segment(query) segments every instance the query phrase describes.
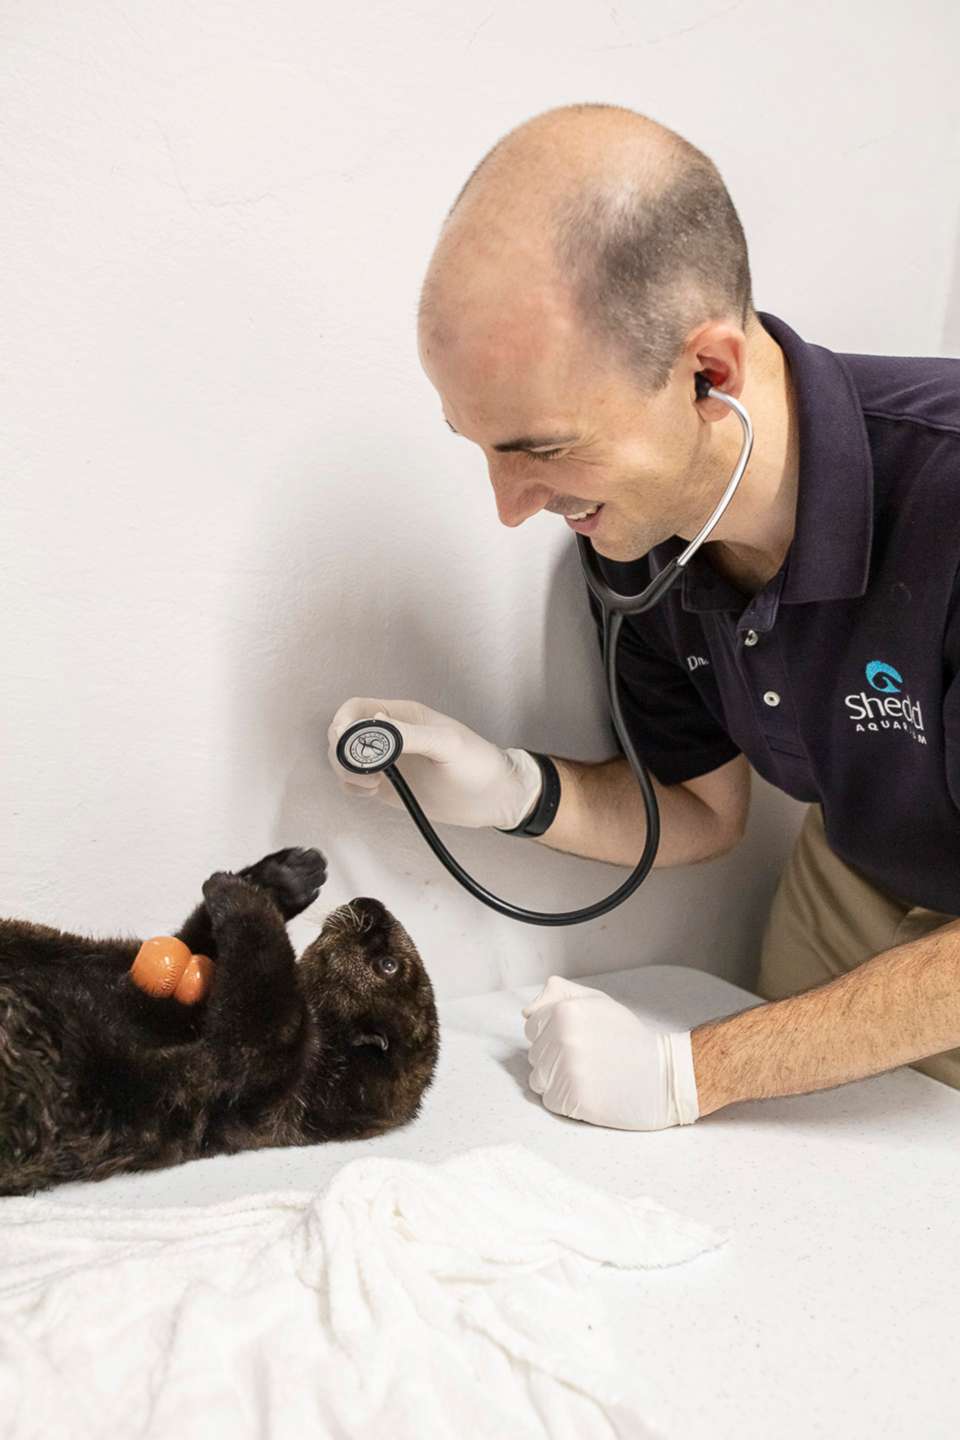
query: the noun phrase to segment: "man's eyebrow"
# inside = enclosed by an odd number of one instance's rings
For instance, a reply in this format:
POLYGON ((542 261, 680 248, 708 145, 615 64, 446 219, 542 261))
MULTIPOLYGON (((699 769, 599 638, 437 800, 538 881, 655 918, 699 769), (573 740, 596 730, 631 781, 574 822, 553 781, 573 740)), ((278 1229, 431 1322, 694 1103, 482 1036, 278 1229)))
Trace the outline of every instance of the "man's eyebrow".
POLYGON ((505 453, 510 452, 561 447, 572 443, 576 440, 576 436, 566 435, 568 436, 534 437, 526 436, 495 444, 493 447, 496 451, 505 453))
MULTIPOLYGON (((508 441, 497 443, 492 448, 499 452, 504 453, 561 447, 573 443, 578 438, 574 435, 541 437, 523 436, 508 441)), ((444 421, 454 434, 460 434, 444 415, 444 421)))
MULTIPOLYGON (((558 449, 562 445, 573 445, 577 435, 542 435, 539 440, 536 435, 521 435, 514 441, 502 441, 493 447, 503 455, 508 455, 512 451, 521 451, 521 449, 558 449)), ((460 432, 449 421, 445 414, 442 421, 458 436, 460 432)))

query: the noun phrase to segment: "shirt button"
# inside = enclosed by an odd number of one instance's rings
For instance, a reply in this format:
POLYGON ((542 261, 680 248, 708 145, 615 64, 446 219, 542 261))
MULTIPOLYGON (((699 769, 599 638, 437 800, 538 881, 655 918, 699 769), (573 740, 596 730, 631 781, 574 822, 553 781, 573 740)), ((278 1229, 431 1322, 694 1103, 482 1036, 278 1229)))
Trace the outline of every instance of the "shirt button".
POLYGON ((756 631, 751 629, 744 635, 744 644, 748 647, 753 647, 758 643, 759 637, 756 631))
POLYGON ((781 697, 776 691, 768 691, 764 693, 763 698, 765 704, 771 707, 779 706, 781 697))

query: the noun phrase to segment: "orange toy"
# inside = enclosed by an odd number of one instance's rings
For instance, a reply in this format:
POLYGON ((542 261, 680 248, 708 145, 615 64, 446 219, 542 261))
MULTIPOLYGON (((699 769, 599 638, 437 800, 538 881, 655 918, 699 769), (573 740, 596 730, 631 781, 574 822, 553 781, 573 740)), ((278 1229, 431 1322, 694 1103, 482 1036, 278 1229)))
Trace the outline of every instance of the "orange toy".
POLYGON ((161 936, 144 941, 130 971, 132 981, 148 994, 157 998, 173 997, 181 1003, 190 1005, 205 997, 212 977, 213 961, 205 955, 193 955, 184 943, 175 937, 161 936))

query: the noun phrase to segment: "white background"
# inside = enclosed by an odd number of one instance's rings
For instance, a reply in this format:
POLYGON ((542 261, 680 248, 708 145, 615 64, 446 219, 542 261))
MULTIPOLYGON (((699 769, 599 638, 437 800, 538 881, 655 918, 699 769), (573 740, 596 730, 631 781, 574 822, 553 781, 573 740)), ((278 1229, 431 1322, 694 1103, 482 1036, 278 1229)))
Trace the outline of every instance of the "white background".
MULTIPOLYGON (((628 104, 677 129, 718 161, 751 240, 756 303, 833 349, 955 354, 959 340, 957 8, 949 1, 590 3, 586 0, 414 0, 333 6, 313 0, 57 0, 5 0, 0 8, 3 578, 2 911, 80 930, 158 933, 179 924, 207 874, 290 843, 320 844, 332 862, 328 890, 294 931, 305 942, 331 905, 360 892, 382 896, 418 939, 442 997, 650 961, 691 963, 749 985, 765 909, 798 809, 758 784, 750 837, 732 858, 661 876, 609 921, 570 931, 538 931, 500 920, 454 889, 404 817, 375 804, 346 802, 325 764, 325 727, 338 702, 354 693, 414 696, 457 715, 497 741, 596 758, 610 752, 594 645, 569 534, 549 516, 509 533, 497 524, 480 454, 450 436, 415 356, 416 292, 445 210, 474 163, 504 131, 547 106, 584 99, 628 104)), ((610 889, 622 873, 491 834, 445 831, 467 864, 509 895, 544 907, 576 904, 610 889)))

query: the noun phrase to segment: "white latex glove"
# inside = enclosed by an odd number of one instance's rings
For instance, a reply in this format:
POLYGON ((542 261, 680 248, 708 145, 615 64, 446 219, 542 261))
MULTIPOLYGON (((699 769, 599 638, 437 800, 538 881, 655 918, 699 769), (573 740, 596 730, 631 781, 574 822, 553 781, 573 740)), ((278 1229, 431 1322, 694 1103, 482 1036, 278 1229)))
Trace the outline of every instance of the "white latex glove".
POLYGON ((652 1130, 691 1123, 700 1117, 692 1055, 690 1032, 660 1032, 636 1016, 629 1009, 603 993, 557 976, 551 976, 539 995, 522 1012, 526 1018, 525 1035, 529 1041, 530 1087, 552 1112, 604 1126, 633 1130, 652 1130))
POLYGON ((350 725, 364 718, 388 720, 400 731, 404 749, 398 768, 431 821, 477 828, 486 827, 513 829, 531 813, 539 798, 543 782, 539 765, 527 751, 520 749, 500 749, 454 719, 414 701, 354 697, 342 704, 328 729, 329 761, 349 792, 374 794, 389 804, 400 806, 400 799, 383 773, 367 776, 353 774, 340 765, 336 757, 336 742, 350 725))

